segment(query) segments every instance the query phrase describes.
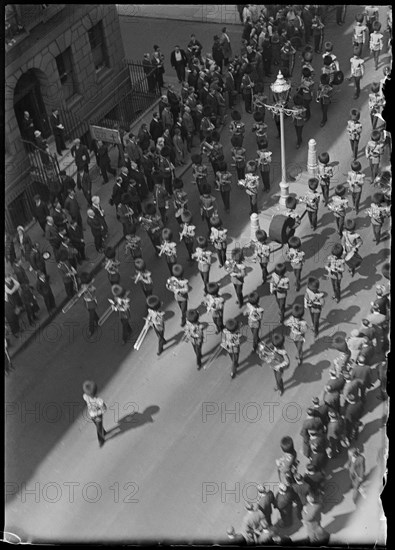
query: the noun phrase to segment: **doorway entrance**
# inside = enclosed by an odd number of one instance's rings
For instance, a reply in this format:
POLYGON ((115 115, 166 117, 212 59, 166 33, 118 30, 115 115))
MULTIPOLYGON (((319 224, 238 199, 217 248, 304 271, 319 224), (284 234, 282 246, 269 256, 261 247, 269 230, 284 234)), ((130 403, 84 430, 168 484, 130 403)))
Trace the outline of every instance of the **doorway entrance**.
POLYGON ((24 116, 24 112, 28 111, 33 120, 35 129, 40 130, 44 138, 48 138, 51 134, 51 130, 42 95, 40 81, 34 69, 29 69, 19 80, 15 88, 14 97, 14 108, 15 114, 21 134, 23 140, 25 139, 22 122, 24 116))

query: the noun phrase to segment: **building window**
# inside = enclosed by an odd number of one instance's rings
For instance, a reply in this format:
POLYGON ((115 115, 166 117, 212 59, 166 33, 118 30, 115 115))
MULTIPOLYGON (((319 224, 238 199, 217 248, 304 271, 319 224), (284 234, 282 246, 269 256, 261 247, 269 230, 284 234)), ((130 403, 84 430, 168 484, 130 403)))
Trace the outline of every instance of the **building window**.
POLYGON ((103 68, 109 66, 107 53, 104 35, 102 22, 100 21, 88 31, 88 34, 93 57, 96 72, 100 71, 103 68))
POLYGON ((66 101, 73 97, 74 95, 78 93, 73 67, 71 48, 69 47, 62 53, 56 57, 56 62, 62 86, 63 94, 66 101))

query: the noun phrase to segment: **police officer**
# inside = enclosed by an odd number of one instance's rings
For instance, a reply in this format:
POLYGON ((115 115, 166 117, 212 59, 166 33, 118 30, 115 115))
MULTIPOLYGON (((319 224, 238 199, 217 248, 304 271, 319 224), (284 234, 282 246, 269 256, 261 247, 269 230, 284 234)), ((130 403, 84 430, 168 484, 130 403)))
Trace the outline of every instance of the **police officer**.
POLYGON ((240 349, 240 338, 241 336, 239 330, 238 323, 236 319, 230 319, 225 323, 225 327, 222 332, 222 340, 221 345, 227 352, 232 361, 231 374, 232 379, 236 376, 236 372, 238 365, 240 349))
POLYGON ((188 310, 187 315, 187 321, 184 330, 185 337, 187 341, 191 342, 193 348, 196 355, 197 367, 198 370, 202 367, 202 347, 204 334, 203 329, 203 325, 199 321, 199 314, 197 310, 188 310))
POLYGON ((150 295, 146 300, 146 304, 148 309, 148 313, 147 317, 149 320, 151 326, 153 326, 155 332, 158 338, 158 348, 157 355, 160 356, 163 351, 164 344, 167 342, 164 337, 164 332, 165 328, 164 321, 164 312, 160 311, 161 303, 160 299, 155 295, 150 295))
POLYGON ((207 311, 212 313, 213 321, 216 327, 216 334, 223 331, 223 320, 224 298, 219 295, 219 287, 218 283, 211 282, 207 284, 207 289, 208 295, 205 299, 205 303, 207 307, 207 311))
POLYGON ((253 351, 256 351, 257 349, 259 338, 259 333, 264 311, 263 308, 259 307, 259 296, 257 292, 251 292, 248 297, 247 309, 244 315, 248 316, 248 325, 251 330, 253 338, 253 351))

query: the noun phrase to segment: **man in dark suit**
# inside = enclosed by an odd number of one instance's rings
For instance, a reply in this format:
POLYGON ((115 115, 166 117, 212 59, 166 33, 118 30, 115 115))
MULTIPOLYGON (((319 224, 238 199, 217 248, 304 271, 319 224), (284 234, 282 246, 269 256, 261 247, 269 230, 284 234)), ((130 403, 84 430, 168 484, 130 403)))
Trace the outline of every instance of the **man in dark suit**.
POLYGON ((155 112, 154 114, 153 112, 153 117, 150 124, 150 133, 153 140, 156 145, 156 143, 158 138, 162 136, 164 131, 164 127, 159 117, 159 113, 155 112))
POLYGON ((177 44, 172 52, 170 58, 171 66, 175 68, 179 82, 183 82, 185 79, 185 69, 188 63, 188 59, 186 54, 184 50, 180 49, 180 48, 177 44))
POLYGON ((70 189, 67 197, 64 203, 64 207, 69 213, 72 219, 76 221, 81 230, 83 226, 82 219, 80 211, 80 207, 76 197, 74 189, 70 189))
POLYGON ((42 229, 45 235, 46 218, 50 215, 49 210, 47 206, 41 199, 40 195, 34 195, 34 205, 32 211, 33 216, 37 221, 42 229))
POLYGON ((56 148, 58 155, 62 156, 62 152, 67 149, 64 138, 64 127, 61 122, 59 115, 58 109, 53 109, 50 118, 50 122, 53 133, 55 140, 56 148))
POLYGON ((86 146, 82 144, 80 139, 78 137, 74 142, 74 144, 71 149, 71 153, 74 158, 77 169, 77 185, 78 189, 82 189, 82 178, 84 174, 90 179, 89 174, 89 169, 90 157, 89 152, 86 146))

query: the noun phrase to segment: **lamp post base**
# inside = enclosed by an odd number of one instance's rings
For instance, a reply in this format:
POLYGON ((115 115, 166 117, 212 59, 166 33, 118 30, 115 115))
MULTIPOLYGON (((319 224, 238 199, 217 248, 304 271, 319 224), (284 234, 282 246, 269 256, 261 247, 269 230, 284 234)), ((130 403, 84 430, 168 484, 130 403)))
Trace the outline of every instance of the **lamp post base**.
POLYGON ((286 206, 286 199, 288 198, 289 194, 289 184, 285 182, 280 182, 279 187, 280 185, 280 190, 281 194, 280 195, 279 204, 284 207, 286 206))

